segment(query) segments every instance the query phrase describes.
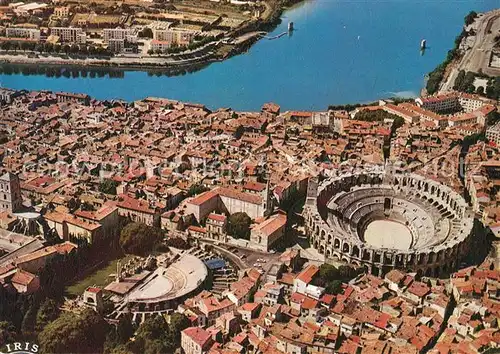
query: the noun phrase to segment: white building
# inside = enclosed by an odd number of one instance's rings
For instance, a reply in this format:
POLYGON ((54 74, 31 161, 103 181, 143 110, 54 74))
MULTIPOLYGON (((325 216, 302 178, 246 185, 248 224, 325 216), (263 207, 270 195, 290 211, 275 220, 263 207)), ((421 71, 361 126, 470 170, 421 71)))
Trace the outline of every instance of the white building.
POLYGON ((155 52, 159 51, 164 52, 169 48, 171 47, 171 42, 155 40, 152 40, 151 43, 151 50, 153 50, 155 52))
POLYGON ((478 110, 485 105, 491 104, 495 105, 495 102, 496 101, 481 97, 477 95, 469 94, 465 93, 461 93, 458 100, 465 112, 472 112, 478 110))
POLYGON ((497 122, 496 124, 490 127, 486 130, 486 138, 490 141, 494 142, 495 144, 500 146, 500 122, 497 122))
POLYGON ((9 27, 7 28, 6 29, 6 37, 13 38, 25 38, 27 39, 39 41, 40 39, 40 29, 33 28, 13 27, 9 27))
POLYGON ((174 43, 180 45, 186 45, 190 43, 194 40, 195 32, 189 31, 184 31, 169 29, 155 29, 153 32, 153 39, 162 42, 166 42, 172 44, 174 43))
POLYGON ((14 12, 18 15, 28 15, 30 14, 42 12, 48 5, 43 3, 39 3, 34 2, 26 4, 15 7, 14 12))
POLYGON ((137 42, 137 34, 135 30, 129 28, 125 29, 119 28, 110 29, 112 28, 108 28, 103 30, 103 37, 104 43, 108 44, 111 40, 117 40, 126 41, 134 43, 137 42))
POLYGON ((54 15, 60 18, 65 18, 69 16, 69 7, 67 6, 62 6, 60 7, 56 7, 54 10, 54 15))
POLYGON ((184 329, 181 333, 181 346, 185 354, 201 354, 207 352, 210 348, 213 342, 212 337, 210 333, 204 329, 199 327, 191 327, 184 329))
POLYGON ((108 48, 111 52, 118 53, 122 52, 124 50, 125 46, 125 40, 123 39, 110 39, 107 41, 108 47, 108 48))
POLYGON ((86 43, 86 34, 81 28, 77 27, 51 27, 50 30, 51 35, 58 36, 62 42, 71 43, 77 43, 82 44, 86 43))
POLYGON ((442 112, 451 111, 456 109, 460 109, 458 98, 458 93, 450 93, 443 95, 435 96, 431 96, 424 98, 420 97, 415 100, 416 104, 420 107, 434 112, 442 112))

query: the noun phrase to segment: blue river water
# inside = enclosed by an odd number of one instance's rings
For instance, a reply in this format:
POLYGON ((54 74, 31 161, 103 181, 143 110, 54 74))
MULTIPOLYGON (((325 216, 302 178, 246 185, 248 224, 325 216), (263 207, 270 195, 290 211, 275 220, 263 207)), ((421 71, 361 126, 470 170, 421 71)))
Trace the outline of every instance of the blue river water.
POLYGON ((288 22, 293 21, 296 29, 291 36, 285 36, 275 40, 260 40, 245 53, 222 62, 214 63, 197 72, 174 77, 152 76, 140 71, 127 71, 122 78, 89 78, 47 77, 43 75, 0 75, 0 84, 4 87, 19 89, 65 91, 87 93, 99 99, 121 98, 127 100, 134 100, 152 96, 202 103, 211 108, 228 107, 239 110, 258 110, 263 103, 272 101, 281 105, 283 109, 321 110, 332 104, 365 102, 391 96, 417 96, 424 83, 424 75, 442 61, 461 30, 464 17, 469 11, 487 11, 499 6, 498 0, 308 0, 285 12, 282 17, 282 23, 270 35, 275 35, 286 31, 288 22), (419 50, 420 41, 425 38, 429 49, 422 56, 419 50))

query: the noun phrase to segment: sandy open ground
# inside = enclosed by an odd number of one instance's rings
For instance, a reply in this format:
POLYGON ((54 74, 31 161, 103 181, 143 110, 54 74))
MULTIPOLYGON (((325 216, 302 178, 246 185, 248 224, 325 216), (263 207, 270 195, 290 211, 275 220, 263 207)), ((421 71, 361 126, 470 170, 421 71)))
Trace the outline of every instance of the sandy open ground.
POLYGON ((365 242, 370 245, 381 248, 389 248, 401 250, 407 250, 410 248, 412 241, 412 236, 410 230, 404 225, 397 222, 386 220, 377 220, 370 223, 366 229, 364 235, 365 242))

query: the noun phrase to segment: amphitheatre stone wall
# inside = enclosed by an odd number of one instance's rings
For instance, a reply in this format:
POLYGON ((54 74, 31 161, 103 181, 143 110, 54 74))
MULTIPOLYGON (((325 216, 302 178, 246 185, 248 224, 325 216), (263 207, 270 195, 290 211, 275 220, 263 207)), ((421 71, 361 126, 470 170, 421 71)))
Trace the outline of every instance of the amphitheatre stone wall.
POLYGON ((372 274, 381 276, 395 268, 434 277, 445 276, 456 269, 467 252, 473 226, 473 214, 463 197, 446 186, 416 174, 387 173, 382 169, 355 171, 328 178, 320 183, 310 181, 310 188, 304 211, 306 231, 312 245, 329 259, 340 261, 363 267, 372 274), (377 247, 364 241, 364 233, 369 224, 376 220, 386 220, 400 223, 408 229, 411 240, 407 249, 377 247))

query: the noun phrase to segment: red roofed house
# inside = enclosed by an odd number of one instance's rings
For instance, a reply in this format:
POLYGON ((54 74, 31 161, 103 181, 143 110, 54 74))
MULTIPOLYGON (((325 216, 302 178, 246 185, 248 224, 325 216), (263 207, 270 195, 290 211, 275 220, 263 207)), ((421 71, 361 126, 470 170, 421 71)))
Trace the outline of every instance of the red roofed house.
POLYGON ((280 213, 272 216, 268 219, 264 221, 256 226, 252 228, 251 233, 249 246, 256 249, 267 252, 271 246, 284 236, 286 225, 287 219, 286 215, 280 213))
POLYGON ((17 269, 17 271, 11 279, 11 282, 15 289, 20 293, 31 294, 39 290, 40 284, 39 278, 35 275, 25 271, 17 269))
POLYGON ((33 252, 18 257, 15 260, 16 265, 18 268, 31 273, 38 274, 48 261, 53 258, 58 254, 64 255, 70 253, 74 249, 78 247, 74 244, 67 241, 64 243, 52 246, 48 246, 33 252))
POLYGON ((200 354, 208 352, 208 351, 213 343, 213 341, 210 333, 204 329, 199 327, 190 327, 185 329, 181 333, 181 346, 183 350, 186 354, 200 354))
POLYGON ((242 320, 247 321, 245 322, 250 322, 251 319, 256 318, 259 311, 261 307, 261 304, 252 302, 254 303, 248 303, 244 304, 238 308, 238 312, 241 316, 242 320))
POLYGON ((75 215, 55 211, 44 214, 44 217, 50 227, 55 229, 61 239, 69 240, 73 237, 80 238, 86 238, 90 244, 96 242, 98 242, 103 239, 103 229, 100 223, 92 221, 88 221, 85 219, 80 219, 75 215))
POLYGON ((424 283, 415 281, 410 286, 405 292, 403 296, 411 300, 416 303, 420 304, 423 303, 424 297, 430 293, 430 287, 425 284, 424 283))
POLYGON ((206 223, 206 229, 209 234, 209 238, 224 242, 228 241, 227 240, 226 235, 227 222, 227 218, 225 215, 213 213, 210 213, 207 218, 206 223))
POLYGON ((237 212, 244 212, 252 219, 268 215, 272 208, 268 187, 260 193, 254 193, 242 192, 233 188, 220 187, 203 193, 190 200, 187 204, 186 213, 194 215, 198 222, 204 219, 213 211, 220 211, 226 214, 233 214, 237 212))
POLYGON ((151 206, 147 201, 130 197, 124 194, 119 196, 119 200, 117 204, 119 216, 120 215, 129 219, 135 222, 141 222, 147 224, 145 225, 153 226, 160 221, 160 214, 156 208, 151 206))
POLYGON ((76 210, 75 215, 83 221, 99 223, 102 227, 102 230, 104 237, 111 237, 118 234, 119 230, 119 218, 118 207, 111 205, 105 205, 96 211, 92 211, 76 210))
POLYGON ((311 283, 314 277, 319 272, 319 268, 317 266, 313 265, 309 265, 302 271, 298 274, 294 280, 293 288, 293 292, 297 292, 302 294, 306 294, 306 290, 307 286, 311 283))

